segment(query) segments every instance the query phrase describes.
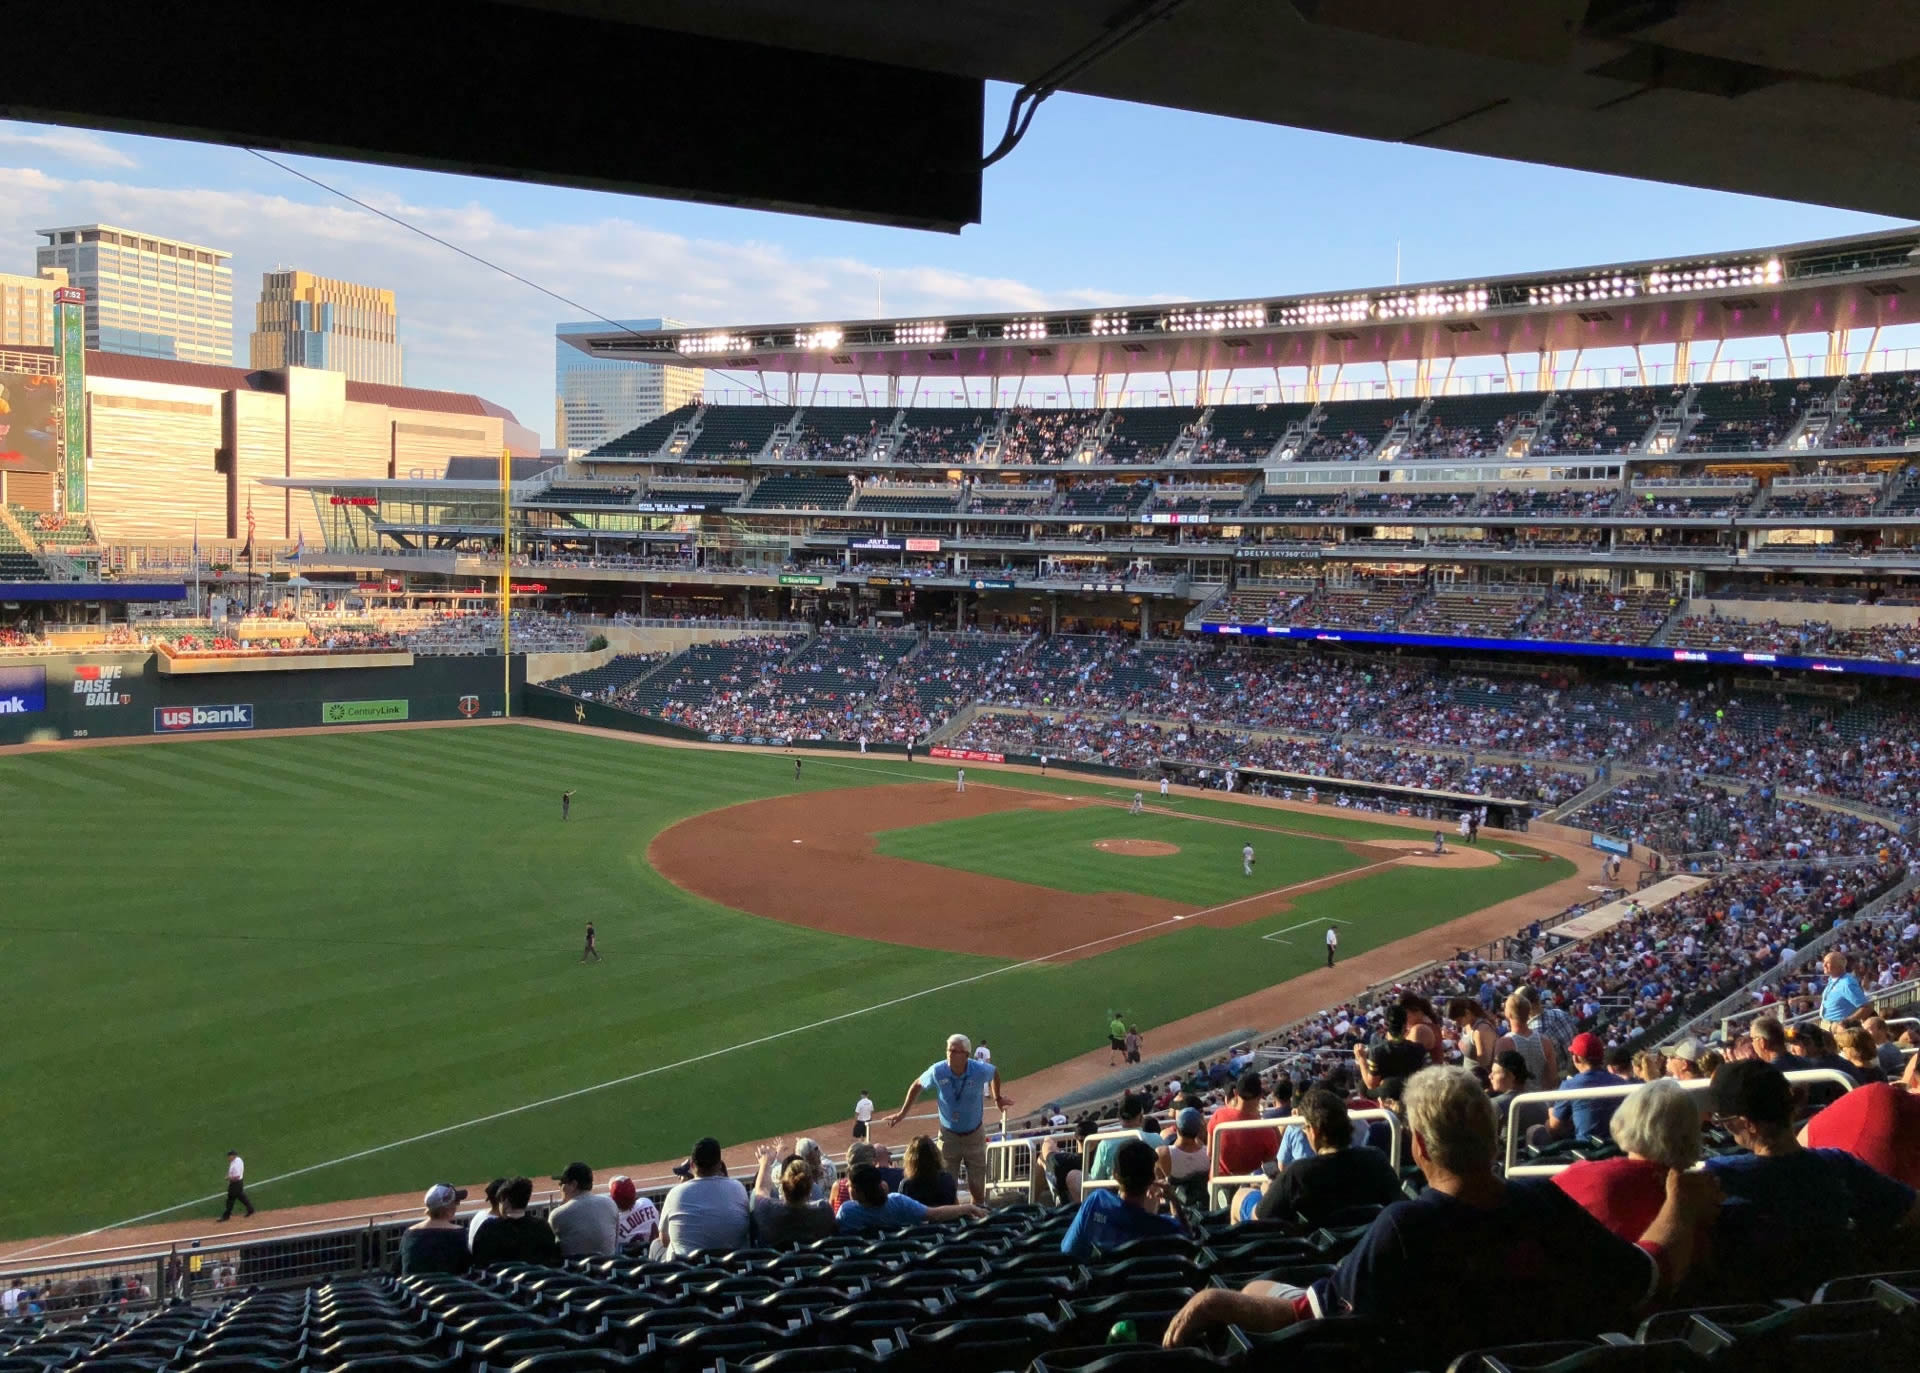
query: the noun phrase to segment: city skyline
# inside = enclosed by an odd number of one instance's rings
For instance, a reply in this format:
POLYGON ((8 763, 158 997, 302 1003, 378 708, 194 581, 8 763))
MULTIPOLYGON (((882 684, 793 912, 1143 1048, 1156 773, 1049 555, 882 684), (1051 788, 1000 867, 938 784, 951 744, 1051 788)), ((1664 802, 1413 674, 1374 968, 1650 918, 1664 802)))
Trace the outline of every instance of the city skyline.
POLYGON ((264 273, 248 347, 249 366, 260 369, 296 366, 340 372, 350 380, 398 386, 404 384, 403 351, 398 341, 398 309, 394 290, 288 268, 264 273))
MULTIPOLYGON (((568 298, 563 303, 529 290, 231 148, 0 122, 0 242, 25 243, 39 226, 88 220, 128 223, 233 247, 235 271, 249 280, 283 262, 351 281, 405 283, 407 314, 400 327, 410 385, 484 394, 541 431, 553 427, 555 325, 589 316, 679 318, 695 325, 1077 306, 1321 291, 1391 283, 1398 249, 1402 279, 1416 282, 1759 246, 1893 227, 1883 217, 1442 153, 1064 95, 1049 103, 1019 152, 988 174, 984 223, 955 236, 314 159, 291 164, 568 298), (1289 188, 1320 186, 1310 205, 1289 188)), ((0 271, 29 269, 32 260, 20 249, 0 256, 0 271)), ((1756 340, 1757 357, 1781 352, 1778 341, 1756 340)))
MULTIPOLYGON (((591 449, 700 396, 704 380, 704 369, 628 363, 592 357, 567 342, 569 335, 604 332, 609 326, 600 320, 563 321, 555 325, 555 449, 591 449)), ((658 317, 615 320, 617 327, 639 331, 684 327, 684 321, 658 317)))

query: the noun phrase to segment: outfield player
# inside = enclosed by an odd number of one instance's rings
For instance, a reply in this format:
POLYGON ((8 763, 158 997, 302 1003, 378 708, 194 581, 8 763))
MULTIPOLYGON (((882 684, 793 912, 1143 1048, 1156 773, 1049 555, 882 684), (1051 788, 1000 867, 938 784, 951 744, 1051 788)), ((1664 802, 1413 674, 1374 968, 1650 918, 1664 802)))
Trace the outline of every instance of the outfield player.
POLYGON ((1243 866, 1243 875, 1252 877, 1255 860, 1255 851, 1250 842, 1243 846, 1242 852, 1243 866))
POLYGON ((596 933, 594 922, 590 921, 586 923, 585 936, 585 944, 582 959, 583 963, 590 961, 597 962, 602 960, 597 950, 596 933))
POLYGON ((796 756, 794 760, 795 766, 794 780, 796 784, 800 782, 802 769, 802 759, 796 756))
POLYGON ((574 794, 574 790, 567 790, 562 793, 561 799, 562 803, 563 822, 570 818, 570 810, 571 800, 574 794))

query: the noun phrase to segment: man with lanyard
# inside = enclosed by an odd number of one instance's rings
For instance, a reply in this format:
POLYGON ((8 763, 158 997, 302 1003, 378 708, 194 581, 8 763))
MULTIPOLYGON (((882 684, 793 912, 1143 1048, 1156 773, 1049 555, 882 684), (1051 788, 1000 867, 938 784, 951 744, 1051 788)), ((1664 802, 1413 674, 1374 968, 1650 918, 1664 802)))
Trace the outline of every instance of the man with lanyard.
POLYGON ((1004 1113, 1013 1102, 1002 1095, 997 1068, 973 1059, 971 1041, 964 1034, 953 1034, 947 1041, 945 1059, 930 1066, 910 1088, 902 1106, 886 1121, 890 1128, 898 1125, 926 1088, 936 1092, 940 1128, 938 1141, 944 1167, 958 1179, 964 1163, 967 1185, 977 1206, 985 1204, 987 1135, 983 1118, 986 1093, 991 1089, 996 1107, 1004 1113))

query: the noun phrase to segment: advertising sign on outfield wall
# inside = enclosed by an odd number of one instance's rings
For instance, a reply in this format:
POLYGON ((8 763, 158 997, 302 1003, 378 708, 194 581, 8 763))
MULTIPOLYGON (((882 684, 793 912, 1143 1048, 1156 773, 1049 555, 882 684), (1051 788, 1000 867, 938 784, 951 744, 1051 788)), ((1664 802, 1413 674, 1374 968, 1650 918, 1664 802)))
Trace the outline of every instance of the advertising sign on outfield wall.
POLYGON ((966 762, 964 761, 995 763, 1004 763, 1005 755, 996 752, 956 749, 943 746, 935 746, 928 750, 930 757, 966 762))
POLYGON ((133 695, 124 689, 124 664, 75 664, 70 692, 82 708, 90 709, 123 707, 133 704, 133 695))
POLYGON ((409 718, 409 702, 404 699, 322 703, 322 722, 326 724, 360 724, 404 721, 409 718))
POLYGON ((251 730, 254 726, 254 706, 250 704, 158 706, 154 710, 154 732, 162 734, 207 731, 251 730))
POLYGON ((46 707, 46 673, 43 666, 0 667, 0 715, 18 715, 43 712, 46 707))

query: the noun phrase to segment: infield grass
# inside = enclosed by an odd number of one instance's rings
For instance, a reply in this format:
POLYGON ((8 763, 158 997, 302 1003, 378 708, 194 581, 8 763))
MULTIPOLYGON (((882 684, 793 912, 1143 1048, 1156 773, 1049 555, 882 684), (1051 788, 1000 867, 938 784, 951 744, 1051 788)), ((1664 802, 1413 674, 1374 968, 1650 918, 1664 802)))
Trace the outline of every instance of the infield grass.
MULTIPOLYGON (((1308 918, 1351 918, 1342 949, 1352 954, 1568 875, 1560 860, 1440 873, 1391 868, 1297 898, 1287 916, 1232 930, 1188 928, 1076 962, 1028 966, 825 934, 731 911, 683 892, 648 868, 645 848, 664 826, 717 807, 790 792, 951 777, 951 767, 813 756, 797 789, 786 757, 677 749, 518 726, 187 742, 0 756, 0 803, 10 817, 0 861, 0 998, 4 998, 8 1167, 0 1177, 0 1239, 63 1233, 129 1220, 221 1191, 226 1149, 243 1151, 256 1204, 271 1207, 384 1194, 517 1172, 545 1181, 575 1157, 601 1168, 676 1155, 705 1132, 736 1141, 843 1116, 863 1088, 889 1107, 955 1029, 986 1039, 1013 1077, 1103 1044, 1106 1009, 1158 1025, 1314 968, 1317 948, 1260 941, 1261 931, 1308 918), (580 963, 582 926, 597 922, 604 962, 580 963), (560 823, 558 792, 577 788, 571 823, 560 823)), ((1026 846, 1000 836, 994 872, 1063 887, 1111 876, 1067 871, 1051 831, 1033 831, 1026 846)), ((1355 837, 1406 832, 1330 814, 1284 815, 1288 827, 1355 837)), ((1347 863, 1338 846, 1257 836, 1263 889, 1283 846, 1347 863)), ((1089 795, 1088 781, 980 772, 978 781, 1089 795)), ((1207 799, 1190 811, 1270 821, 1276 813, 1207 799)), ((1123 876, 1172 860, 1113 859, 1087 849, 1123 876)), ((161 1217, 211 1219, 219 1205, 201 1201, 161 1217)), ((1099 817, 1100 838, 1128 833, 1118 812, 1099 817)), ((1220 880, 1243 892, 1237 863, 1220 880)))

